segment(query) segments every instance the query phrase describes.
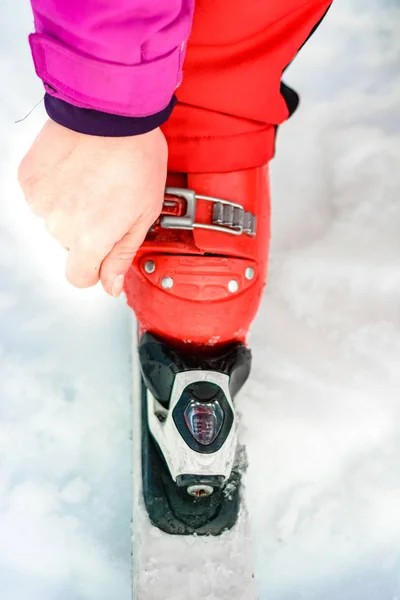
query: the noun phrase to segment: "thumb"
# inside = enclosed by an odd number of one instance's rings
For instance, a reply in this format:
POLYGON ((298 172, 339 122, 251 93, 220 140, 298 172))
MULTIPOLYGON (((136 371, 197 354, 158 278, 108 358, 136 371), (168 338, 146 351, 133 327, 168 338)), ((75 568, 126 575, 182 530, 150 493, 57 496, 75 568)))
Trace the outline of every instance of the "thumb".
POLYGON ((129 232, 124 235, 120 241, 116 243, 112 249, 102 262, 100 270, 100 280, 105 291, 112 296, 118 297, 122 291, 124 282, 124 278, 132 263, 138 249, 142 244, 147 233, 147 228, 143 230, 142 226, 138 228, 137 223, 129 232))

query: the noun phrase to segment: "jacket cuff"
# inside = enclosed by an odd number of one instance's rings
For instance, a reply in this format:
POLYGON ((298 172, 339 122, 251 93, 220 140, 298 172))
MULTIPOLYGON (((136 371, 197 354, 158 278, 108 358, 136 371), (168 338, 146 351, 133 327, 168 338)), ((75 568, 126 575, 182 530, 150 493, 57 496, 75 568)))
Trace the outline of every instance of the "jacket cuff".
POLYGON ((46 91, 51 95, 75 106, 128 117, 145 117, 156 114, 167 107, 175 90, 181 82, 184 53, 184 45, 175 49, 167 55, 155 60, 135 65, 124 65, 105 62, 78 53, 51 37, 46 35, 35 33, 29 36, 30 45, 37 75, 43 80, 46 91))
POLYGON ((145 117, 127 117, 84 108, 77 107, 51 95, 45 94, 44 102, 47 113, 50 118, 57 123, 71 130, 88 135, 108 137, 125 137, 139 135, 147 133, 159 127, 168 120, 177 101, 175 96, 172 97, 167 107, 155 114, 145 117))

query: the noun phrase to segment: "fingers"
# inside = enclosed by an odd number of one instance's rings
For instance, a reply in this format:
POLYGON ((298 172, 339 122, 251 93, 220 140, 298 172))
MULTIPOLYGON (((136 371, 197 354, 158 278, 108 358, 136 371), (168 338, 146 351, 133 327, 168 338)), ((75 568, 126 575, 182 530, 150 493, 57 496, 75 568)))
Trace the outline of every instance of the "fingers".
POLYGON ((78 288, 87 288, 95 285, 99 280, 99 275, 101 260, 96 259, 92 256, 80 252, 75 249, 71 249, 68 255, 66 267, 66 276, 68 281, 74 286, 78 288))
POLYGON ((103 287, 107 293, 117 298, 122 291, 124 282, 124 277, 131 265, 137 251, 145 239, 147 232, 153 221, 147 216, 143 216, 120 241, 116 243, 112 249, 103 261, 100 271, 100 277, 103 287))
POLYGON ((101 229, 88 228, 88 233, 77 235, 77 225, 63 214, 57 211, 53 211, 45 220, 46 227, 49 233, 65 248, 69 251, 66 266, 66 275, 67 279, 74 287, 81 288, 87 288, 96 285, 99 280, 99 274, 101 265, 104 258, 113 246, 113 242, 106 246, 103 241, 107 234, 101 229))
POLYGON ((58 212, 54 211, 49 213, 48 212, 44 219, 46 228, 50 235, 58 241, 63 247, 67 247, 70 240, 68 240, 68 229, 65 225, 66 220, 64 216, 58 212))
POLYGON ((92 234, 83 235, 71 246, 68 257, 66 267, 66 277, 71 284, 78 288, 85 288, 93 286, 99 281, 100 268, 104 258, 110 251, 112 244, 108 247, 101 243, 92 232, 92 234))

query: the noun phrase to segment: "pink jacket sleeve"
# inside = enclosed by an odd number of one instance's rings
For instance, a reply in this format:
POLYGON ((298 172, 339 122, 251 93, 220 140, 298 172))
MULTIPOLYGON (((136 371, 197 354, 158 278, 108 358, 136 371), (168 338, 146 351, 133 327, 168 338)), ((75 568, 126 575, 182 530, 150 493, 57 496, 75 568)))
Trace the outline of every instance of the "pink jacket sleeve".
POLYGON ((49 94, 76 106, 126 116, 144 117, 161 111, 168 105, 175 90, 181 81, 186 42, 190 34, 194 0, 31 0, 35 19, 35 33, 30 36, 30 43, 36 71, 49 94))

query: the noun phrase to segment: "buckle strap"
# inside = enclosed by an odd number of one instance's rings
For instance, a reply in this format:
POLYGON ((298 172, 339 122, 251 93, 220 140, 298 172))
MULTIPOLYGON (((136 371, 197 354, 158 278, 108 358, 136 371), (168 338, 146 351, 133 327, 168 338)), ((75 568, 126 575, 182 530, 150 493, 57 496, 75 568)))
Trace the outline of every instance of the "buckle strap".
MULTIPOLYGON (((256 216, 249 211, 245 211, 242 205, 215 197, 195 194, 195 191, 183 188, 167 187, 164 193, 186 201, 186 209, 184 214, 173 215, 169 210, 168 214, 162 213, 160 220, 160 225, 166 229, 181 229, 192 230, 195 228, 199 228, 237 235, 246 234, 254 238, 256 234, 256 216), (197 201, 205 201, 213 204, 212 223, 198 223, 196 220, 196 213, 197 201)), ((166 200, 164 204, 165 208, 169 208, 172 201, 166 200)))

